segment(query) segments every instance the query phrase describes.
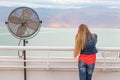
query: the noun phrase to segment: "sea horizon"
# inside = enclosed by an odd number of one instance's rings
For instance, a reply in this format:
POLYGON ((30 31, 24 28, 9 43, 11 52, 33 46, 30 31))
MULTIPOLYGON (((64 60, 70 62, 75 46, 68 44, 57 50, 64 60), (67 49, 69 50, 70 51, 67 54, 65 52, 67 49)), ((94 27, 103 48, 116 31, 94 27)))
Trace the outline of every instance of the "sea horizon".
MULTIPOLYGON (((28 39, 28 44, 25 45, 28 46, 56 46, 60 47, 58 46, 74 47, 74 42, 75 36, 77 32, 78 29, 76 28, 44 28, 42 26, 38 34, 34 37, 30 39, 28 39)), ((101 27, 101 29, 95 28, 90 28, 90 29, 92 33, 96 33, 98 37, 97 46, 98 47, 120 47, 120 39, 119 35, 120 33, 120 29, 110 29, 106 28, 102 29, 101 27)), ((0 46, 6 45, 11 46, 18 46, 18 44, 20 40, 12 35, 7 28, 7 27, 5 28, 1 28, 0 31, 0 35, 1 33, 0 38, 1 36, 0 43, 1 41, 0 46)), ((74 52, 70 52, 68 51, 69 52, 57 51, 58 55, 57 55, 55 51, 45 51, 47 52, 43 51, 26 51, 29 53, 26 55, 33 56, 48 55, 50 56, 64 56, 68 57, 72 56, 72 53, 74 52), (40 54, 41 53, 43 54, 40 54)), ((5 56, 5 55, 9 56, 13 56, 17 55, 17 51, 5 51, 1 50, 0 53, 1 56, 5 56)), ((22 43, 22 41, 20 45, 24 45, 22 43)))

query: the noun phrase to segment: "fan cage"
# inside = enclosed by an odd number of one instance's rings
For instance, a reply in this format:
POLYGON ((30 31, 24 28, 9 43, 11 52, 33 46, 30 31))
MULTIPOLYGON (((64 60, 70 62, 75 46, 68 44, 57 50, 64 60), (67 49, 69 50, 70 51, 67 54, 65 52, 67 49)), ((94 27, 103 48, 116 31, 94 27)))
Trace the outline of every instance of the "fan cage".
POLYGON ((32 9, 28 7, 21 7, 14 9, 9 15, 7 25, 8 28, 10 33, 15 37, 19 39, 29 39, 34 37, 35 35, 36 37, 36 33, 37 35, 40 30, 41 24, 38 14, 32 9), (15 34, 11 28, 9 21, 10 17, 15 11, 16 11, 20 9, 28 9, 32 11, 36 16, 38 20, 37 27, 33 33, 29 35, 25 36, 19 36, 15 34))

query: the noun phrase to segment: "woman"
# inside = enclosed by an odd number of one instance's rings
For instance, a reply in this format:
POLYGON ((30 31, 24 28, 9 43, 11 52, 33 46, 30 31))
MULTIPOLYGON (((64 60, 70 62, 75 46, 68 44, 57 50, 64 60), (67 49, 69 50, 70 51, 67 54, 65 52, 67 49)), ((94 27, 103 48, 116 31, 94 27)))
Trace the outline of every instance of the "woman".
POLYGON ((79 76, 80 80, 92 80, 92 76, 94 69, 96 58, 97 49, 96 48, 97 36, 96 34, 92 34, 89 30, 87 26, 88 25, 82 24, 81 24, 78 29, 78 31, 76 35, 75 42, 74 54, 74 58, 75 58, 79 55, 77 54, 80 54, 78 58, 78 64, 79 72, 79 76))

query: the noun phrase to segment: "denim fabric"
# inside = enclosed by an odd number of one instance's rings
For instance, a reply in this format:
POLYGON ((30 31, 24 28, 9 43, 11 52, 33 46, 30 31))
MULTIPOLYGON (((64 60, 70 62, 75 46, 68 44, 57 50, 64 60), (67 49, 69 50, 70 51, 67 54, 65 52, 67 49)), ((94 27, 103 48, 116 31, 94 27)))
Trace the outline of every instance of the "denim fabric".
POLYGON ((92 34, 92 36, 88 35, 86 38, 85 46, 83 50, 82 49, 81 54, 93 54, 97 53, 96 45, 97 41, 97 35, 96 34, 92 34))
POLYGON ((92 76, 94 69, 95 64, 87 64, 81 61, 79 63, 78 61, 79 74, 79 79, 82 80, 92 80, 92 76))

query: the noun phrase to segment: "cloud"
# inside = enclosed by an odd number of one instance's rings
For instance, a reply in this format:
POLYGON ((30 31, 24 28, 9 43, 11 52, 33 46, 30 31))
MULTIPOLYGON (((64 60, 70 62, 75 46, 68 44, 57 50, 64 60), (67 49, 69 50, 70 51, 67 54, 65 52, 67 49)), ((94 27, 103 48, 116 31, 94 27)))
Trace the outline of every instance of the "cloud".
POLYGON ((109 6, 111 7, 107 7, 111 9, 120 8, 119 6, 109 6))
POLYGON ((73 3, 86 2, 91 2, 91 0, 45 0, 47 1, 57 3, 67 3, 65 4, 73 3))
POLYGON ((57 8, 66 9, 70 9, 68 8, 73 9, 84 8, 89 5, 91 6, 91 4, 97 6, 98 4, 101 5, 110 5, 109 7, 111 8, 111 4, 112 6, 116 5, 116 6, 120 5, 120 0, 119 2, 117 1, 113 1, 103 0, 97 1, 99 0, 16 0, 18 1, 14 0, 4 0, 0 1, 0 6, 15 7, 23 6, 35 8, 57 8), (84 4, 86 5, 83 5, 84 4))
POLYGON ((116 3, 120 2, 120 1, 116 0, 27 0, 29 1, 25 0, 28 2, 32 2, 43 3, 58 3, 65 4, 69 4, 74 3, 72 4, 77 3, 94 3, 92 2, 101 3, 106 3, 106 2, 110 3, 108 2, 112 3, 116 3))
POLYGON ((48 8, 52 8, 52 6, 50 5, 37 4, 31 3, 19 2, 10 2, 0 1, 0 6, 15 7, 22 6, 33 7, 34 8, 43 7, 48 8))
MULTIPOLYGON (((34 2, 42 2, 55 3, 67 3, 65 4, 73 3, 86 2, 98 2, 95 0, 34 0, 34 2)), ((33 2, 33 0, 29 0, 29 2, 33 2)))
MULTIPOLYGON (((28 7, 37 8, 68 8, 66 9, 71 8, 83 8, 79 6, 70 5, 66 5, 58 3, 59 4, 53 3, 52 3, 46 4, 49 2, 45 3, 42 2, 40 4, 39 1, 35 1, 34 3, 30 2, 31 3, 24 1, 26 2, 15 2, 14 0, 14 2, 0 1, 0 6, 14 7, 24 6, 28 7)), ((54 0, 52 0, 52 2, 56 1, 54 0)), ((59 2, 61 2, 60 0, 59 2)))

